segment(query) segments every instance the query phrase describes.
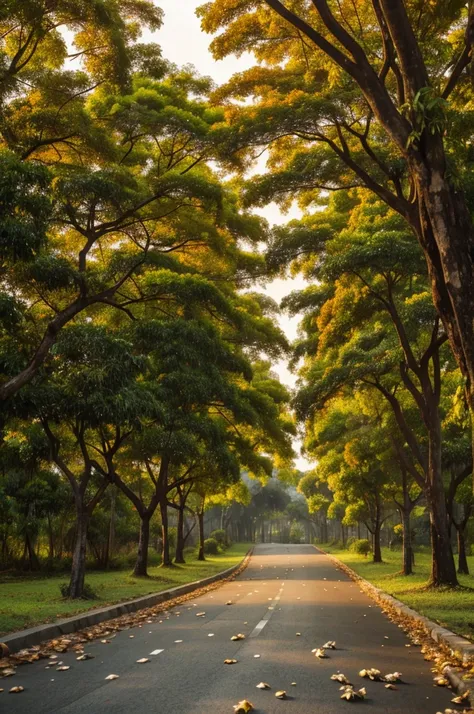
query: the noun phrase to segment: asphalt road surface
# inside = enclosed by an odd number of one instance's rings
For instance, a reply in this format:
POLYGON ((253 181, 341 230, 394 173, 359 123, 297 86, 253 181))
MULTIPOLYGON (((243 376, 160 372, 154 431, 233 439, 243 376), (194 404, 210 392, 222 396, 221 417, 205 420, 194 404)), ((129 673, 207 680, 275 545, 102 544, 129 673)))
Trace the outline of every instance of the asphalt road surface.
POLYGON ((16 675, 0 682, 6 691, 0 695, 0 711, 10 714, 103 714, 232 714, 234 704, 243 699, 249 699, 258 714, 338 714, 355 708, 375 714, 435 714, 450 706, 451 691, 434 686, 430 668, 417 647, 406 647, 409 641, 401 630, 387 619, 373 602, 327 558, 308 545, 261 544, 257 546, 246 570, 232 582, 176 608, 152 623, 120 632, 107 644, 93 642, 85 648, 95 659, 77 663, 75 653, 60 654, 61 660, 72 668, 67 671, 45 670, 46 661, 20 666, 16 675), (385 689, 384 684, 360 679, 357 672, 363 668, 376 667, 384 673, 402 671, 404 683, 394 691, 385 689), (330 680, 331 673, 343 672, 357 687, 366 686, 367 697, 362 703, 340 700, 339 683, 330 680), (328 640, 335 640, 337 647, 326 660, 317 659, 311 651, 328 640), (16 695, 6 693, 12 685, 22 685, 26 691, 16 695), (275 698, 275 691, 285 689, 289 698, 285 701, 275 698), (266 691, 255 688, 260 681, 269 683, 272 690, 266 691), (229 638, 236 633, 245 633, 245 640, 234 642, 229 638), (232 665, 224 665, 225 658, 236 658, 238 662, 232 665), (105 681, 109 674, 120 675, 115 681, 105 681), (148 663, 138 664, 137 659, 150 658, 148 663))

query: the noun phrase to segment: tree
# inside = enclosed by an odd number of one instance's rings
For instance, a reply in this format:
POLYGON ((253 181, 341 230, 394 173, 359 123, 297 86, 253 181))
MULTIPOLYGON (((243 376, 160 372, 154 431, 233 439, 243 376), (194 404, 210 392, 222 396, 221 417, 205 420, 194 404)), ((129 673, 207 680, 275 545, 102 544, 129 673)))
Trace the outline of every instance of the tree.
POLYGON ((404 219, 418 240, 427 263, 433 299, 464 380, 468 404, 474 416, 474 283, 473 276, 474 232, 470 213, 472 208, 469 149, 470 125, 467 113, 471 96, 467 67, 471 66, 474 7, 460 2, 438 5, 399 0, 382 0, 330 3, 326 0, 299 3, 270 0, 216 0, 199 8, 203 28, 209 32, 222 31, 211 43, 215 58, 250 49, 263 65, 236 76, 218 96, 240 99, 254 98, 255 102, 228 108, 227 150, 254 155, 267 147, 270 151, 270 171, 259 183, 253 177, 249 199, 266 201, 281 194, 313 206, 323 191, 347 190, 351 186, 364 186, 404 219))
POLYGON ((318 285, 288 298, 286 302, 292 311, 304 310, 307 337, 296 349, 296 356, 308 355, 303 373, 305 377, 297 398, 301 417, 319 407, 343 385, 378 390, 390 406, 402 438, 402 444, 407 444, 412 456, 405 466, 425 492, 430 511, 433 549, 432 583, 456 585, 456 575, 447 518, 442 467, 442 386, 446 368, 441 369, 441 360, 450 360, 443 346, 448 338, 430 301, 421 251, 410 235, 402 219, 371 197, 360 198, 354 190, 351 197, 334 197, 318 219, 317 244, 313 247, 308 241, 315 217, 292 223, 290 232, 277 231, 269 257, 276 264, 294 259, 294 266, 318 281, 318 285), (406 415, 413 407, 418 411, 425 433, 417 434, 406 415))

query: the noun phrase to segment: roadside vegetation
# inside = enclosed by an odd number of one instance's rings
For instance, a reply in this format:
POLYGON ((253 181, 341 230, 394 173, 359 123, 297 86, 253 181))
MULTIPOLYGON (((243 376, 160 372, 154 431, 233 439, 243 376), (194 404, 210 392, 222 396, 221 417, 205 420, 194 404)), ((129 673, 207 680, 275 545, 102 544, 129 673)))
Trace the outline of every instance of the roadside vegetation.
MULTIPOLYGON (((383 563, 374 564, 371 558, 356 553, 352 550, 329 544, 317 544, 321 549, 335 556, 362 577, 381 589, 405 603, 421 614, 464 637, 474 640, 474 575, 459 575, 460 586, 458 589, 442 588, 435 589, 426 587, 430 571, 430 553, 428 549, 416 552, 414 571, 407 579, 400 570, 400 552, 382 548, 383 563)), ((474 555, 467 558, 472 573, 474 568, 474 555)))
POLYGON ((187 563, 165 570, 156 565, 150 566, 148 579, 135 577, 129 569, 89 572, 87 581, 95 596, 92 600, 84 599, 74 600, 61 597, 60 586, 67 583, 67 572, 62 575, 15 578, 4 578, 0 580, 0 635, 70 616, 91 609, 162 591, 216 574, 239 563, 250 548, 250 544, 240 543, 231 546, 215 555, 206 555, 206 561, 197 561, 197 551, 191 548, 186 551, 187 563))

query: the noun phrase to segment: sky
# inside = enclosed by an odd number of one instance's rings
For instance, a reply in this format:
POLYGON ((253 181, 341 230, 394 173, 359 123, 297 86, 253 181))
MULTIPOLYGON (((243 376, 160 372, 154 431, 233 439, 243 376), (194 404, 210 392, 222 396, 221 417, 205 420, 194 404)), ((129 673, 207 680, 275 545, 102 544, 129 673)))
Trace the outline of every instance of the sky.
MULTIPOLYGON (((199 19, 195 16, 195 10, 205 0, 158 0, 157 4, 163 9, 165 16, 162 28, 153 35, 153 40, 159 43, 165 58, 179 65, 193 64, 201 75, 210 75, 217 84, 225 83, 235 72, 240 72, 256 64, 253 56, 247 53, 239 57, 232 56, 216 61, 208 50, 212 37, 201 31, 199 19)), ((259 289, 269 295, 278 302, 288 293, 304 286, 304 280, 301 277, 289 280, 277 279, 259 289)), ((293 208, 284 215, 274 203, 255 211, 265 217, 271 225, 285 223, 292 218, 298 216, 298 208, 293 208)), ((291 342, 297 337, 298 319, 282 314, 279 318, 280 325, 291 342)), ((282 360, 273 366, 282 382, 291 387, 295 386, 296 376, 289 371, 286 362, 282 360)), ((304 457, 298 455, 295 464, 301 471, 312 467, 304 457)), ((299 443, 295 443, 295 449, 299 452, 299 443)), ((151 39, 151 36, 143 39, 151 39)))

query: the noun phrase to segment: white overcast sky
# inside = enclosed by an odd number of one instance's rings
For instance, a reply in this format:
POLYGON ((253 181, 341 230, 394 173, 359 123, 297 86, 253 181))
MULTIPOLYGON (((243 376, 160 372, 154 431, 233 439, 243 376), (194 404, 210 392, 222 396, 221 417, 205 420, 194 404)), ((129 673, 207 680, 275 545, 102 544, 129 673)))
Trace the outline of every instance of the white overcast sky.
MULTIPOLYGON (((193 64, 201 75, 209 75, 219 84, 226 82, 235 72, 242 71, 256 63, 254 59, 249 53, 239 57, 230 57, 217 61, 213 58, 208 48, 212 38, 201 31, 200 23, 195 14, 196 9, 205 0, 158 0, 157 4, 164 10, 165 15, 163 27, 153 37, 161 46, 165 58, 179 65, 193 64)), ((303 286, 303 280, 298 278, 293 280, 282 280, 278 279, 267 285, 264 291, 278 302, 288 293, 303 286)), ((282 216, 275 203, 257 211, 272 224, 284 223, 298 215, 297 209, 282 216)), ((286 315, 280 315, 280 324, 289 339, 294 340, 297 334, 298 318, 290 318, 286 315)), ((295 385, 295 376, 289 372, 285 360, 273 365, 280 377, 281 381, 291 387, 295 385)), ((304 471, 310 466, 304 457, 299 457, 296 462, 297 467, 304 471)), ((299 451, 299 445, 295 443, 295 448, 299 451)))

